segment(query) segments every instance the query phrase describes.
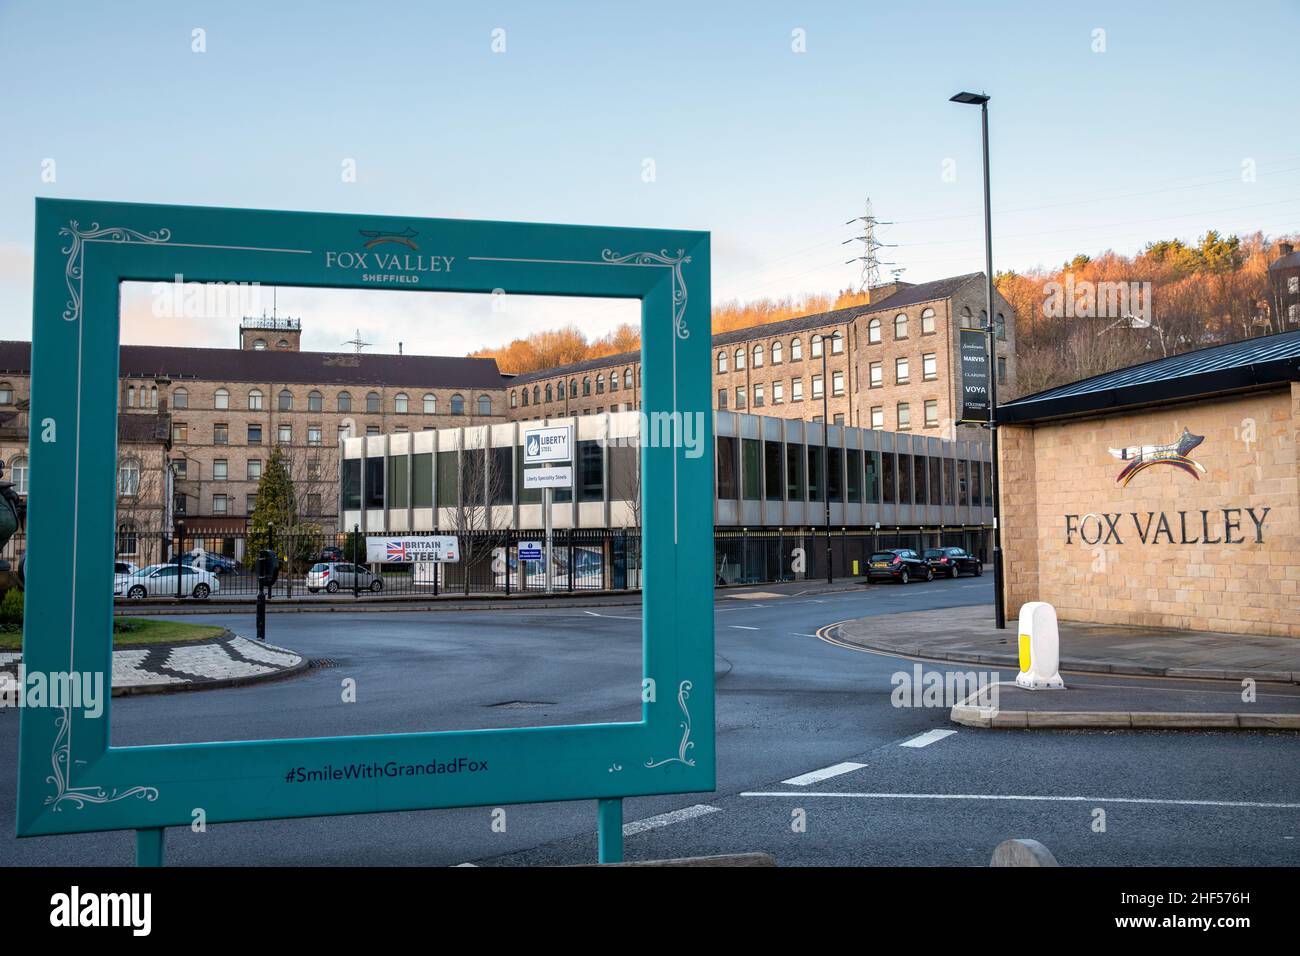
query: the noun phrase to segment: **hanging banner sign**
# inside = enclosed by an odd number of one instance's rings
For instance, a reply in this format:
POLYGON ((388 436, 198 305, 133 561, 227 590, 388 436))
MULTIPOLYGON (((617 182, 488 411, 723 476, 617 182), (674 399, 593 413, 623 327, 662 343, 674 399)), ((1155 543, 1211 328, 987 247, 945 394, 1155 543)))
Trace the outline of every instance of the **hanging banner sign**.
POLYGON ((456 536, 425 536, 406 537, 368 536, 366 540, 367 562, 374 563, 442 562, 458 562, 458 544, 456 536))
POLYGON ((959 423, 987 423, 989 419, 989 364, 987 350, 987 335, 984 331, 963 329, 960 333, 960 354, 962 409, 959 423))

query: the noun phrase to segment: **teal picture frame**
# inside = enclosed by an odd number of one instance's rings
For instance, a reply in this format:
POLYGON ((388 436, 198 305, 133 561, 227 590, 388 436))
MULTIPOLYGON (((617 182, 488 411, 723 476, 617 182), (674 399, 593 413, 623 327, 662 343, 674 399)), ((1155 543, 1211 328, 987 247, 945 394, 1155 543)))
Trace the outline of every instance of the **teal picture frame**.
POLYGON ((24 707, 20 713, 17 836, 139 829, 141 862, 161 862, 162 827, 188 825, 201 807, 208 823, 589 799, 600 800, 602 859, 621 857, 620 804, 625 797, 715 789, 712 450, 709 233, 703 232, 40 199, 36 209, 29 457, 33 479, 27 506, 25 672, 102 674, 105 688, 111 684, 113 596, 108 584, 115 529, 120 284, 126 281, 253 282, 270 285, 636 298, 642 302, 643 411, 648 415, 698 416, 705 453, 691 458, 684 443, 642 448, 644 573, 642 717, 638 722, 525 728, 129 746, 110 745, 111 697, 99 718, 77 708, 24 707), (369 764, 419 769, 389 777, 288 782, 289 771, 369 764))

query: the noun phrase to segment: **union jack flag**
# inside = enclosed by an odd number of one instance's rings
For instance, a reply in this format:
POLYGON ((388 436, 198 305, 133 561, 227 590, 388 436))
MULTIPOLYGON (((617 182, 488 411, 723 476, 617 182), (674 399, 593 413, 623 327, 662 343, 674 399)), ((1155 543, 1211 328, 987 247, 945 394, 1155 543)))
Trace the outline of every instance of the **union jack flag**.
POLYGON ((407 561, 407 549, 405 543, 400 541, 387 542, 386 552, 388 560, 407 561))

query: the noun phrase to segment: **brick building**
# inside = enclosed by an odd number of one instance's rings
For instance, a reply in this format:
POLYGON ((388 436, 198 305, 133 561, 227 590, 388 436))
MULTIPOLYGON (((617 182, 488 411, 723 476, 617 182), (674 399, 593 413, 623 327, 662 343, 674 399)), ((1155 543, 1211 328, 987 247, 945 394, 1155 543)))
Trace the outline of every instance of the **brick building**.
POLYGON ((1024 601, 1051 602, 1064 620, 1300 637, 1300 470, 1300 332, 1288 332, 1204 349, 1117 371, 1023 398, 1000 408, 1001 515, 1007 612, 1013 621, 1024 601))
MULTIPOLYGON (((821 422, 825 397, 831 423, 871 429, 922 433, 948 439, 980 440, 985 430, 955 424, 960 415, 959 330, 986 326, 984 273, 974 273, 917 285, 898 282, 872 290, 872 303, 713 335, 714 408, 784 418, 821 422)), ((628 353, 515 376, 508 385, 508 413, 512 419, 556 417, 635 409, 639 404, 640 374, 638 354, 628 353)), ((1015 389, 1015 318, 1007 302, 997 295, 995 320, 999 331, 998 379, 1005 388, 1015 389)))
MULTIPOLYGON (((337 522, 339 438, 504 421, 503 381, 494 360, 456 357, 301 352, 297 328, 268 328, 261 319, 243 323, 238 350, 124 345, 119 352, 119 400, 122 446, 161 428, 168 447, 166 454, 132 455, 123 466, 139 478, 119 478, 120 487, 139 487, 137 494, 119 495, 119 534, 134 548, 133 532, 169 531, 175 518, 186 521, 188 535, 216 538, 243 532, 271 447, 282 448, 298 493, 298 509, 303 518, 331 530, 337 522)), ((25 411, 30 389, 30 342, 0 342, 0 413, 17 412, 8 428, 0 427, 0 452, 22 496, 31 477, 26 469, 28 432, 25 411)))

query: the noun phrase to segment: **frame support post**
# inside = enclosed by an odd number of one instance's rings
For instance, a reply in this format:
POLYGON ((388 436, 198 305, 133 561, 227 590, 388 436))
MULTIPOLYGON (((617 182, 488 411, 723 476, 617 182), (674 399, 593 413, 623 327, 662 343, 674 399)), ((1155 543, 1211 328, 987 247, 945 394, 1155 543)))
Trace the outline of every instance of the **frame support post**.
POLYGON ((621 798, 598 799, 598 863, 616 863, 623 862, 623 815, 621 798))
POLYGON ((155 828, 144 828, 136 830, 136 867, 164 867, 165 829, 161 827, 155 828))

